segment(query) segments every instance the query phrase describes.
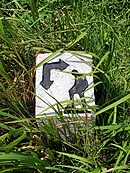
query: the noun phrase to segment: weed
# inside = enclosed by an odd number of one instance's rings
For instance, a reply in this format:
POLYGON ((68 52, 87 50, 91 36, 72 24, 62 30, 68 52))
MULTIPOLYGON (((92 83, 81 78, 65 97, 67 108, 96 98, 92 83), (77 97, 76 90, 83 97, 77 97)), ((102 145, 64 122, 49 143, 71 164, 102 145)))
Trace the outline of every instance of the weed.
POLYGON ((10 1, 4 0, 0 2, 0 83, 0 124, 1 130, 0 135, 0 172, 21 172, 23 171, 30 172, 90 172, 96 173, 114 172, 118 173, 130 171, 130 111, 130 68, 129 47, 130 43, 129 30, 129 2, 126 0, 121 1, 117 0, 113 0, 109 1, 105 0, 98 1, 74 0, 65 1, 59 0, 48 0, 42 1, 28 0, 17 0, 10 1), (58 111, 57 115, 64 130, 63 134, 67 137, 69 131, 70 137, 65 140, 62 139, 62 135, 58 131, 56 123, 51 118, 47 120, 48 122, 38 126, 34 113, 35 103, 35 71, 36 67, 35 63, 38 53, 54 52, 53 55, 62 50, 66 51, 79 53, 84 52, 92 55, 94 63, 93 68, 93 73, 95 85, 95 101, 99 108, 95 111, 96 123, 87 129, 81 126, 75 119, 71 119, 73 130, 72 134, 63 116, 58 111))

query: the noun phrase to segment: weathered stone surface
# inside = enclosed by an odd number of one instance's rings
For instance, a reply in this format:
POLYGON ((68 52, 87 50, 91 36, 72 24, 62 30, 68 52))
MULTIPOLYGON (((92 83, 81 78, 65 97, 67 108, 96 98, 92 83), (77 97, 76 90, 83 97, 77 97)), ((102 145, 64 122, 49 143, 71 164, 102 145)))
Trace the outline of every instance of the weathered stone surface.
MULTIPOLYGON (((85 108, 86 103, 91 106, 95 104, 94 100, 94 88, 89 89, 93 84, 93 77, 88 75, 89 76, 84 76, 81 74, 87 74, 91 72, 92 72, 92 56, 88 55, 76 55, 69 53, 61 53, 43 65, 37 68, 36 71, 36 117, 40 117, 45 115, 48 116, 52 116, 56 114, 54 110, 49 108, 49 105, 54 105, 57 101, 61 103, 62 106, 63 104, 64 110, 62 107, 61 110, 65 116, 69 113, 72 113, 70 109, 74 107, 79 108, 83 107, 85 110, 85 108), (84 104, 83 105, 83 106, 81 104, 77 105, 73 104, 73 103, 69 105, 65 104, 66 103, 62 101, 69 100, 75 100, 80 98, 84 104)), ((51 54, 39 54, 36 60, 36 64, 38 64, 50 55, 51 54)), ((81 116, 85 115, 84 111, 77 111, 76 113, 81 116)), ((92 114, 92 110, 87 109, 90 111, 86 114, 92 114)), ((56 105, 55 108, 57 109, 56 105)))

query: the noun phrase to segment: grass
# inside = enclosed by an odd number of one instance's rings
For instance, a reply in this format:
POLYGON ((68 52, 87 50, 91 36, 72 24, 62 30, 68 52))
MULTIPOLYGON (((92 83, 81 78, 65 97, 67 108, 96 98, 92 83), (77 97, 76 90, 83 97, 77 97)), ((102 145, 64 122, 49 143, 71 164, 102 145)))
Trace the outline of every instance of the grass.
POLYGON ((129 2, 125 0, 120 1, 116 0, 109 1, 105 0, 100 1, 72 0, 69 1, 55 0, 36 1, 32 0, 14 0, 10 1, 4 0, 0 2, 0 119, 0 126, 1 130, 0 134, 0 172, 64 172, 88 172, 97 173, 116 172, 114 173, 130 172, 130 91, 130 61, 129 54, 130 50, 129 15, 129 2), (83 128, 77 121, 78 117, 71 119, 74 132, 72 132, 65 119, 58 111, 57 115, 64 130, 60 134, 55 123, 51 118, 47 120, 49 122, 38 126, 36 122, 34 110, 35 106, 34 97, 35 99, 35 63, 36 57, 40 52, 44 53, 51 52, 57 53, 56 50, 71 51, 78 53, 83 52, 93 55, 94 64, 93 68, 94 72, 95 92, 95 98, 97 109, 95 110, 96 124, 92 125, 87 129, 85 120, 83 128), (65 136, 66 141, 62 139, 62 135, 65 136))

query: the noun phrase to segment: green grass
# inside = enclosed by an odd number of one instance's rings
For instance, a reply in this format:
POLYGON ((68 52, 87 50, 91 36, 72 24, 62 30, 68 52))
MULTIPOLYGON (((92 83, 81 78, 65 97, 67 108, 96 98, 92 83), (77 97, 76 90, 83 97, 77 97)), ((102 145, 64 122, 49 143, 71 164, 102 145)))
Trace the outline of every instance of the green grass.
MULTIPOLYGON (((102 173, 111 172, 115 173, 130 172, 130 77, 130 59, 129 55, 130 49, 130 41, 129 2, 126 0, 118 1, 120 0, 101 0, 91 1, 83 0, 71 0, 67 1, 59 0, 46 0, 42 1, 30 0, 11 0, 13 1, 2 0, 0 3, 0 126, 1 130, 0 135, 0 172, 7 172, 74 172, 78 173, 83 172, 102 173), (93 74, 95 86, 95 100, 97 106, 95 110, 96 124, 90 126, 86 129, 87 122, 77 123, 80 117, 72 117, 72 121, 73 132, 65 119, 58 111, 57 116, 63 128, 62 134, 58 130, 58 128, 52 118, 47 119, 48 123, 44 122, 38 126, 35 117, 35 74, 36 64, 35 66, 36 56, 41 52, 43 53, 54 52, 55 55, 60 50, 79 53, 84 52, 92 55, 94 63, 93 70, 93 74), (61 139, 64 135, 65 140, 61 139)), ((60 104, 56 105, 59 109, 60 104)))

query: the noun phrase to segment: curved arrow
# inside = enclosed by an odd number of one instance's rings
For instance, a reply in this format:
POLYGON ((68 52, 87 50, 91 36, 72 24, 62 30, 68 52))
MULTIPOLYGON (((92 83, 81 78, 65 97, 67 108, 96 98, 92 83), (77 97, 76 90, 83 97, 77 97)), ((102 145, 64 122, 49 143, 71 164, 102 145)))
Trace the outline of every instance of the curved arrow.
MULTIPOLYGON (((78 78, 78 76, 82 76, 80 73, 79 75, 77 70, 73 70, 72 72, 74 72, 72 74, 75 78, 75 82, 71 89, 69 90, 70 100, 72 100, 74 96, 74 94, 78 94, 80 97, 80 98, 84 97, 84 93, 83 93, 88 86, 89 86, 88 83, 87 79, 85 78, 78 78)), ((83 100, 84 102, 86 101, 84 100, 83 100)))
MULTIPOLYGON (((78 78, 78 76, 82 76, 83 75, 79 74, 77 70, 74 70, 73 69, 72 74, 75 78, 75 82, 73 86, 72 85, 72 89, 71 87, 69 91, 70 100, 73 100, 74 96, 74 94, 78 94, 80 98, 83 98, 84 96, 84 92, 89 85, 88 86, 88 82, 86 78, 78 78)), ((71 108, 69 104, 65 109, 66 110, 64 111, 68 113, 72 111, 72 108, 74 108, 74 104, 73 103, 71 108)), ((78 111, 76 110, 77 113, 83 113, 84 110, 78 110, 78 111)), ((86 103, 85 99, 81 100, 85 103, 86 103)), ((84 105, 83 106, 84 108, 84 105)))
POLYGON ((64 70, 70 65, 68 64, 62 60, 60 58, 59 61, 60 62, 46 63, 43 65, 42 80, 40 83, 41 86, 46 89, 46 90, 50 88, 50 87, 53 83, 55 81, 51 81, 50 78, 50 71, 54 69, 64 70))

